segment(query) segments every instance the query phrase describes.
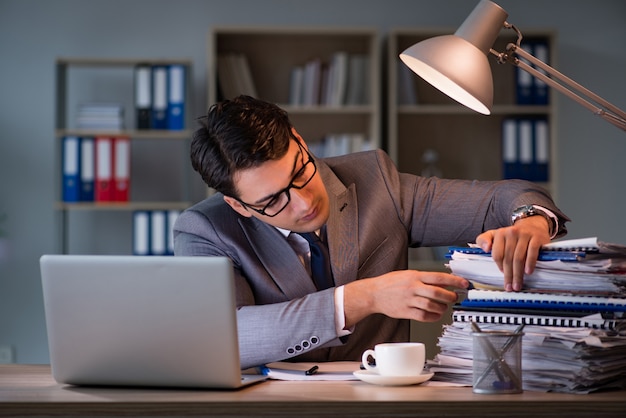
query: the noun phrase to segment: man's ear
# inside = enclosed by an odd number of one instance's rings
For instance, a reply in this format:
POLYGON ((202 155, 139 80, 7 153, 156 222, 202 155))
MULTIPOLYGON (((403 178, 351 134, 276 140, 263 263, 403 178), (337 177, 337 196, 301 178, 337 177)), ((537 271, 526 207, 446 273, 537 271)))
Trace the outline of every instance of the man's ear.
POLYGON ((306 143, 302 137, 296 130, 296 129, 292 127, 292 133, 298 140, 303 147, 308 151, 308 147, 306 143))
POLYGON ((252 216, 249 210, 237 200, 229 196, 224 196, 223 198, 226 203, 234 210, 241 215, 245 217, 250 217, 252 216))

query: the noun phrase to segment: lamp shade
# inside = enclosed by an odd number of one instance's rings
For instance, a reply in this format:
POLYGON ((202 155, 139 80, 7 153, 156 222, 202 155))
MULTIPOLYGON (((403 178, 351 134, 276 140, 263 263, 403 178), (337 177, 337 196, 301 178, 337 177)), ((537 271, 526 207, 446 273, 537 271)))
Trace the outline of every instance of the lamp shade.
POLYGON ((414 72, 438 89, 460 103, 482 114, 490 114, 493 103, 493 81, 490 65, 487 57, 492 46, 508 15, 501 7, 487 0, 482 0, 454 34, 431 38, 418 43, 410 47, 400 54, 401 60, 414 72))

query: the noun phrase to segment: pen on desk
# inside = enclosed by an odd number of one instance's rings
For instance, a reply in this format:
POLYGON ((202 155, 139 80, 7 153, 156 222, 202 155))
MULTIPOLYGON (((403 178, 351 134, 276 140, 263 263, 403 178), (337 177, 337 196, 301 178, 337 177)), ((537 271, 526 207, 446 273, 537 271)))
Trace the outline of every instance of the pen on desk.
POLYGON ((310 376, 316 374, 319 368, 316 364, 309 369, 305 371, 305 375, 308 376, 310 376))

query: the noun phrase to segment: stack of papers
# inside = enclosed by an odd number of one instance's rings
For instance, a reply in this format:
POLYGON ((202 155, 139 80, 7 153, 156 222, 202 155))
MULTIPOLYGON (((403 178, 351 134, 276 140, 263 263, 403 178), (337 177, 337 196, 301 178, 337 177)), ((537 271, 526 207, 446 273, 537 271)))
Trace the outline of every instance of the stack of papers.
POLYGON ((550 391, 573 393, 587 393, 599 390, 626 387, 626 246, 603 243, 594 238, 556 242, 542 248, 535 273, 525 276, 522 292, 506 292, 502 290, 503 276, 490 255, 475 247, 451 247, 449 267, 453 273, 470 280, 475 288, 468 291, 466 297, 454 307, 452 324, 444 327, 444 331, 439 340, 440 353, 427 365, 435 373, 434 380, 472 385, 472 323, 480 324, 480 329, 513 331, 523 325, 522 362, 524 390, 550 391))
MULTIPOLYGON (((544 392, 587 393, 607 389, 626 388, 626 329, 621 330, 622 334, 612 331, 580 327, 560 327, 526 326, 523 331, 522 354, 522 375, 524 389, 544 392)), ((428 368, 435 373, 434 380, 472 386, 472 348, 471 323, 456 321, 444 328, 444 332, 439 341, 441 351, 433 360, 428 360, 428 368)), ((481 324, 481 330, 500 330, 515 331, 516 325, 488 324, 481 324)))
MULTIPOLYGON (((545 246, 539 257, 535 271, 524 278, 524 290, 531 291, 536 290, 558 292, 605 295, 626 295, 626 246, 603 243, 594 238, 558 241, 545 246)), ((468 247, 451 247, 448 255, 449 261, 448 265, 453 273, 473 281, 477 287, 482 286, 486 288, 501 289, 503 284, 503 275, 489 254, 472 246, 468 247)))

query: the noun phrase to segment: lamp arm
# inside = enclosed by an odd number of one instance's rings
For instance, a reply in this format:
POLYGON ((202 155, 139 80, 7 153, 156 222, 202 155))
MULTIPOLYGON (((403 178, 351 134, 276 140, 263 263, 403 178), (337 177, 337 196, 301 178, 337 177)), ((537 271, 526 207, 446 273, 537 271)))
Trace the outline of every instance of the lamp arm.
POLYGON ((511 43, 507 46, 507 52, 505 58, 498 54, 500 60, 504 59, 505 61, 510 63, 529 73, 562 93, 610 123, 626 131, 626 113, 617 107, 563 74, 547 64, 525 51, 518 45, 511 43), (527 64, 526 62, 520 60, 517 56, 522 58, 535 65, 550 75, 550 77, 527 64), (555 79, 563 83, 563 85, 555 81, 555 79), (586 99, 590 99, 598 105, 593 103, 586 99))

